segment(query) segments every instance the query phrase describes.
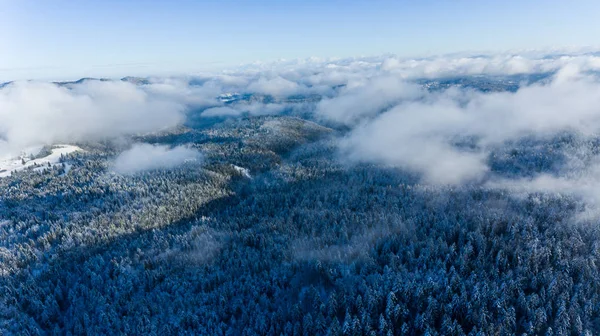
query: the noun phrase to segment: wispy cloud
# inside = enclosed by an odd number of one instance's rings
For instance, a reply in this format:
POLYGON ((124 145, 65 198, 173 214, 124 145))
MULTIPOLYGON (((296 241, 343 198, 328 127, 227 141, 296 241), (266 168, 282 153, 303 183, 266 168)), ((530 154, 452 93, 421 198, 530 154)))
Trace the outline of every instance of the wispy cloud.
POLYGON ((169 169, 180 165, 187 161, 199 161, 203 156, 196 150, 184 146, 180 146, 172 148, 165 146, 146 144, 134 144, 131 148, 121 153, 115 160, 112 166, 113 171, 123 174, 129 175, 148 170, 163 169, 169 169))
MULTIPOLYGON (((422 173, 427 181, 434 183, 461 183, 482 178, 489 170, 486 159, 493 147, 510 140, 515 140, 527 135, 542 136, 563 131, 572 131, 592 136, 600 127, 600 84, 595 77, 582 74, 576 67, 568 66, 558 72, 549 83, 534 84, 523 87, 516 92, 486 93, 453 89, 435 93, 427 93, 416 99, 407 99, 386 110, 381 110, 370 118, 355 125, 349 135, 340 141, 342 151, 352 160, 382 162, 422 173), (466 149, 454 144, 461 139, 470 139, 476 143, 466 149)), ((367 99, 363 99, 364 106, 375 106, 383 100, 374 98, 374 103, 367 99)), ((330 115, 335 120, 345 112, 337 111, 330 115)), ((396 90, 404 90, 403 86, 397 86, 396 90)))

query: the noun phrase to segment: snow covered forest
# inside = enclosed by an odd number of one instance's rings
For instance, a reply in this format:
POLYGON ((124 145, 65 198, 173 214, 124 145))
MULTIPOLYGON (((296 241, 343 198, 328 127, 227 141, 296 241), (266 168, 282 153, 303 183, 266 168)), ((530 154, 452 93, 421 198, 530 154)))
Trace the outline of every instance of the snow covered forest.
POLYGON ((15 335, 594 335, 600 332, 600 83, 600 53, 565 55, 505 55, 406 60, 390 57, 340 60, 316 60, 251 66, 227 73, 186 78, 131 78, 54 83, 20 82, 2 84, 0 100, 0 163, 11 167, 0 179, 0 334, 15 335))

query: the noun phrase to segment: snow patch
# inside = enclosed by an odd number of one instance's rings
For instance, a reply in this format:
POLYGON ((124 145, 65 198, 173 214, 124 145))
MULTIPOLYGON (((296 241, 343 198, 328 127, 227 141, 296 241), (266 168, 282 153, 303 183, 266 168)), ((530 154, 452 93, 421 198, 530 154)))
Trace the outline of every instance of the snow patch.
POLYGON ((227 103, 235 101, 239 99, 241 95, 239 93, 235 92, 231 93, 225 93, 218 96, 217 99, 224 103, 227 103))
POLYGON ((19 171, 31 167, 35 167, 34 170, 41 171, 47 168, 57 165, 62 155, 66 155, 78 151, 82 151, 82 149, 76 146, 68 145, 56 145, 51 148, 51 153, 44 157, 32 158, 39 155, 43 148, 44 147, 35 147, 29 148, 22 152, 19 156, 15 157, 0 158, 0 178, 10 176, 12 172, 19 171))
POLYGON ((239 167, 241 166, 232 165, 234 169, 247 178, 252 178, 250 174, 248 169, 247 168, 239 167))

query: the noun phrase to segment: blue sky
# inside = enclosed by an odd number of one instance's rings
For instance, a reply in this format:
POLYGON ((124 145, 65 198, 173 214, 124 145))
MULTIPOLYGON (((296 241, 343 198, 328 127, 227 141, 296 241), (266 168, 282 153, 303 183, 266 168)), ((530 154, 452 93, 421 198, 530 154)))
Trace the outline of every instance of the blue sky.
POLYGON ((556 0, 500 1, 446 0, 397 1, 379 0, 366 1, 262 0, 253 1, 129 0, 0 0, 0 81, 19 79, 74 79, 86 76, 118 77, 128 75, 157 75, 190 73, 227 67, 249 62, 311 57, 344 57, 392 53, 402 56, 415 56, 466 51, 480 51, 597 45, 600 31, 597 15, 600 11, 600 2, 593 0, 560 1, 556 0))

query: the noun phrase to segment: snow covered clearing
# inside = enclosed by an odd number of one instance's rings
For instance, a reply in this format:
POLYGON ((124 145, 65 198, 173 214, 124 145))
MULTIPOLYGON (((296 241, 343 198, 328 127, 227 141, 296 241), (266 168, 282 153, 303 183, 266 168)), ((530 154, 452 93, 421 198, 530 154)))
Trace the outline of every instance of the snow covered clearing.
POLYGON ((30 167, 34 167, 34 169, 38 170, 58 164, 62 155, 66 155, 73 152, 82 151, 82 149, 76 146, 70 145, 56 145, 51 147, 49 154, 43 157, 39 157, 43 147, 38 147, 30 148, 24 151, 18 157, 8 157, 0 158, 0 178, 10 176, 12 172, 22 170, 30 167))

